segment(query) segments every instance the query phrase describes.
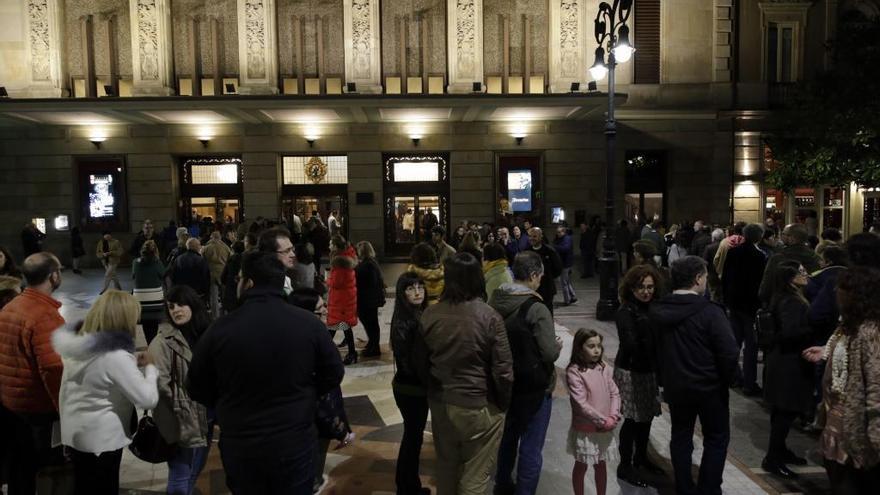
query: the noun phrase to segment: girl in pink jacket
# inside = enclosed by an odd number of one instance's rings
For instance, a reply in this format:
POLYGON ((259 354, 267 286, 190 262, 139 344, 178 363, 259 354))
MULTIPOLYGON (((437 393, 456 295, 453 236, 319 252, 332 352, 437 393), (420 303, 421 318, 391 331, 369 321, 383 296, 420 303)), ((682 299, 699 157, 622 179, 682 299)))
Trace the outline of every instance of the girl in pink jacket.
POLYGON ((575 495, 584 495, 584 479, 589 465, 593 465, 595 470, 596 494, 602 495, 606 493, 607 478, 606 463, 617 460, 619 456, 617 443, 614 430, 621 418, 619 392, 612 378, 612 368, 604 363, 602 337, 595 330, 579 329, 574 338, 571 359, 566 372, 566 381, 570 395, 570 403, 572 410, 572 423, 568 438, 568 452, 575 457, 575 463, 572 473, 572 482, 575 495))

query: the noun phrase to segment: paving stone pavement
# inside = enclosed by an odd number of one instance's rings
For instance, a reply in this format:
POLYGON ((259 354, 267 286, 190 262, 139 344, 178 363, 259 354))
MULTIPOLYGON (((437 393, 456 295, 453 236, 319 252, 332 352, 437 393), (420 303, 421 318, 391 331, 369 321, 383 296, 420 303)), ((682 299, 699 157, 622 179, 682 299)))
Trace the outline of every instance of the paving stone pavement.
MULTIPOLYGON (((380 359, 364 360, 348 368, 343 387, 347 409, 359 439, 353 446, 329 453, 325 472, 331 479, 321 494, 394 494, 394 465, 401 431, 399 415, 390 388, 393 366, 388 348, 388 327, 393 309, 393 297, 381 311, 383 355, 380 359)), ((725 494, 829 493, 828 482, 813 450, 818 445, 815 437, 793 430, 789 439, 790 447, 797 453, 809 453, 810 465, 795 470, 802 474, 798 483, 782 483, 761 471, 760 466, 769 432, 769 415, 759 400, 745 397, 735 390, 731 395, 731 441, 723 488, 725 494)), ((538 494, 572 494, 570 473, 573 462, 565 447, 570 418, 568 398, 561 380, 554 396, 551 422, 543 452, 544 462, 538 494)), ((597 279, 577 279, 573 280, 579 299, 576 305, 556 308, 557 335, 562 338, 565 346, 557 366, 557 373, 563 373, 569 357, 572 337, 575 330, 582 327, 594 328, 604 335, 607 361, 611 363, 619 345, 614 322, 600 322, 595 319, 595 307, 598 296, 597 279)), ((616 466, 609 466, 609 494, 674 494, 669 459, 669 413, 664 409, 663 415, 655 419, 651 434, 652 455, 668 474, 665 478, 651 479, 657 488, 640 489, 618 482, 614 475, 616 466)), ((102 272, 87 269, 81 277, 65 271, 62 286, 57 295, 62 302, 62 314, 69 322, 82 318, 100 291, 102 272)), ((121 470, 122 493, 135 494, 163 493, 167 476, 167 466, 145 464, 126 452, 121 470)), ((203 494, 227 494, 218 448, 213 448, 198 484, 197 492, 203 494)), ((426 486, 433 487, 433 443, 429 428, 422 453, 422 479, 426 486)), ((400 264, 383 264, 386 283, 390 288, 405 266, 400 264)), ((126 290, 131 287, 130 271, 121 268, 120 277, 126 290)), ((700 442, 698 437, 695 441, 694 468, 695 474, 701 453, 700 442)), ((594 493, 591 469, 587 476, 587 493, 594 493)), ((360 326, 355 331, 361 347, 366 337, 360 326)))

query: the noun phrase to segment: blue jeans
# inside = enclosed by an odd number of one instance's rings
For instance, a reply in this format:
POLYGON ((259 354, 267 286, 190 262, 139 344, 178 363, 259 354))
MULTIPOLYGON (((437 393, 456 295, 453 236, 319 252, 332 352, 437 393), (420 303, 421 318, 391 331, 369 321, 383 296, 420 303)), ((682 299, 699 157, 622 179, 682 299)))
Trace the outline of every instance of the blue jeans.
POLYGON ((514 464, 517 464, 516 485, 515 495, 535 494, 537 489, 543 462, 542 451, 551 416, 552 404, 552 397, 546 396, 538 411, 530 417, 517 417, 516 413, 512 410, 508 412, 498 454, 496 478, 496 489, 508 489, 513 486, 512 475, 514 464), (517 463, 517 452, 519 458, 517 463))
POLYGON ((193 491, 198 477, 205 465, 210 447, 210 439, 209 444, 203 447, 183 448, 178 449, 177 453, 173 458, 168 461, 168 475, 167 494, 172 495, 190 495, 193 491))

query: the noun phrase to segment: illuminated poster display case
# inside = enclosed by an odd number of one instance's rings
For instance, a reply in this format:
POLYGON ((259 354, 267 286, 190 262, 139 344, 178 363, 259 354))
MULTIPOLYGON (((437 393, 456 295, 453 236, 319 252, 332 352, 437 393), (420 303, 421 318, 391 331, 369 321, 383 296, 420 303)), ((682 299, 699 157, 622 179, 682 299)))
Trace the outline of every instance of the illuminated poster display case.
POLYGON ((114 157, 102 158, 83 158, 76 161, 77 184, 78 223, 84 231, 98 232, 103 230, 120 231, 128 231, 127 200, 125 165, 124 159, 120 157, 114 157))

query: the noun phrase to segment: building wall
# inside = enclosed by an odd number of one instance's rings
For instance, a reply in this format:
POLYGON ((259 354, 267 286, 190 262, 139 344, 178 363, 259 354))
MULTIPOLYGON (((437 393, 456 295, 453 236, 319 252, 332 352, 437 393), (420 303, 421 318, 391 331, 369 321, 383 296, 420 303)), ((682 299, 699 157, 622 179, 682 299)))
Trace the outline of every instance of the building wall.
POLYGON ((426 49, 428 56, 427 73, 432 74, 444 74, 446 70, 446 0, 397 0, 399 1, 381 3, 382 42, 382 67, 384 75, 400 75, 400 31, 405 24, 407 30, 406 49, 407 72, 411 78, 422 74, 422 52, 426 49), (427 23, 427 37, 423 41, 420 29, 421 18, 427 23))
POLYGON ((3 0, 0 4, 0 65, 2 76, 0 80, 0 85, 4 85, 10 92, 25 88, 29 81, 27 52, 24 21, 23 3, 19 1, 3 0))
MULTIPOLYGON (((604 203, 605 143, 601 122, 550 122, 533 124, 522 145, 516 145, 506 124, 472 123, 432 125, 416 150, 399 124, 356 124, 336 126, 310 149, 301 139, 292 139, 289 127, 264 125, 219 126, 206 151, 187 126, 133 126, 113 128, 99 151, 92 146, 84 129, 57 127, 15 129, 2 133, 0 167, 0 214, 5 228, 0 229, 0 243, 20 253, 19 227, 34 217, 45 217, 50 225, 46 247, 68 257, 68 234, 52 230, 51 221, 57 214, 69 214, 73 225, 78 218, 74 158, 86 156, 124 156, 127 179, 129 231, 116 234, 127 243, 147 217, 160 227, 176 216, 178 196, 177 173, 178 157, 221 154, 241 154, 244 170, 244 207, 248 218, 259 216, 279 217, 281 175, 279 162, 284 154, 347 154, 349 159, 349 229, 353 240, 369 239, 381 254, 384 250, 382 152, 450 152, 451 225, 466 220, 494 222, 496 206, 496 154, 538 154, 543 160, 544 224, 549 223, 549 206, 562 206, 573 222, 575 209, 602 215, 604 203), (373 192, 374 204, 356 205, 356 192, 373 192)), ((727 143, 719 137, 715 120, 644 120, 621 122, 617 151, 617 207, 623 208, 623 160, 627 149, 668 149, 668 221, 699 218, 725 223, 729 216, 726 199, 730 188, 729 163, 723 153, 727 143)), ((97 235, 88 234, 85 241, 97 240, 97 235)))
POLYGON ((131 78, 132 68, 129 4, 128 0, 66 0, 64 4, 65 28, 64 46, 67 59, 68 71, 71 76, 84 76, 81 17, 92 14, 93 29, 95 74, 99 76, 108 75, 110 71, 111 54, 107 50, 108 33, 106 20, 108 16, 115 16, 115 29, 111 34, 116 46, 116 62, 119 75, 131 78))

